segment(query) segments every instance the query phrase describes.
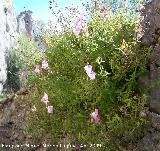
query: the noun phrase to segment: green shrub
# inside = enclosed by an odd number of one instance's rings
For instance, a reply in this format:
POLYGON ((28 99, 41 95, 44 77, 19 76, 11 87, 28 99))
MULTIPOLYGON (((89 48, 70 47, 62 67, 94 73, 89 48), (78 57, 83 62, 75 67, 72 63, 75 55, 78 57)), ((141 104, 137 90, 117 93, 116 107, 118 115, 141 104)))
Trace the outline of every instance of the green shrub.
POLYGON ((42 51, 34 41, 34 40, 29 37, 26 36, 28 35, 22 34, 21 34, 18 40, 19 44, 18 47, 14 50, 15 54, 16 58, 17 56, 16 62, 17 60, 18 65, 17 65, 19 69, 19 76, 21 83, 21 87, 28 86, 30 86, 28 85, 33 82, 36 77, 34 70, 36 67, 36 65, 40 63, 42 59, 43 53, 42 51), (27 78, 21 76, 21 74, 23 71, 24 69, 27 73, 27 78))
POLYGON ((18 63, 18 59, 14 52, 14 50, 11 50, 8 54, 6 58, 7 66, 7 78, 6 82, 4 86, 5 91, 7 91, 4 93, 9 93, 18 91, 20 88, 19 70, 18 63))
POLYGON ((138 114, 142 111, 146 101, 146 97, 141 94, 137 80, 139 76, 141 76, 147 72, 146 65, 150 53, 150 49, 143 46, 137 38, 137 32, 138 20, 132 15, 128 16, 128 14, 117 12, 113 15, 109 15, 105 18, 97 16, 87 22, 89 35, 88 37, 81 31, 79 36, 75 36, 70 27, 68 28, 68 32, 61 34, 56 34, 51 36, 45 35, 48 45, 48 49, 45 57, 49 64, 49 69, 45 70, 34 79, 31 84, 36 84, 36 90, 32 92, 33 94, 33 103, 36 107, 36 111, 30 115, 29 129, 32 132, 39 133, 50 134, 54 142, 58 142, 69 134, 71 142, 77 142, 84 144, 91 144, 91 143, 108 145, 114 144, 114 141, 118 138, 123 138, 123 141, 132 140, 133 136, 138 137, 136 134, 138 130, 145 126, 145 120, 138 114), (41 99, 45 93, 47 93, 49 97, 49 104, 54 107, 54 114, 48 114, 45 106, 41 99), (95 80, 90 80, 84 69, 88 62, 93 67, 93 71, 97 74, 95 80), (100 123, 96 124, 92 122, 90 115, 96 108, 99 109, 100 123))

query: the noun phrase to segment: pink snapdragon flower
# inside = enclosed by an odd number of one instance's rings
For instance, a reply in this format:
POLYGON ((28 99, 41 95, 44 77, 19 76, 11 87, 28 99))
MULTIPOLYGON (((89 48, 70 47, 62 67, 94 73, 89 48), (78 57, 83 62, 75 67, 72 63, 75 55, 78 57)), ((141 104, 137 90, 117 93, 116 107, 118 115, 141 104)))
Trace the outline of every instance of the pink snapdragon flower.
POLYGON ((100 121, 100 118, 98 113, 98 109, 95 109, 95 112, 94 112, 90 114, 91 118, 91 121, 96 123, 97 125, 100 121))
POLYGON ((89 76, 90 80, 94 80, 96 78, 96 74, 93 70, 92 72, 87 75, 89 76))
POLYGON ((77 19, 76 25, 83 27, 85 23, 84 21, 85 15, 84 17, 84 13, 81 13, 77 19))
POLYGON ((78 36, 79 35, 81 31, 81 27, 77 27, 76 25, 76 27, 73 32, 74 32, 75 36, 78 36))
POLYGON ((49 103, 48 99, 48 96, 45 92, 44 95, 41 100, 43 102, 47 105, 48 101, 49 103))
POLYGON ((49 114, 53 113, 53 106, 48 106, 47 109, 48 109, 48 113, 51 113, 49 114))
POLYGON ((88 64, 87 64, 84 68, 86 72, 86 73, 90 73, 92 70, 92 66, 88 64))
POLYGON ((21 76, 24 78, 28 77, 26 76, 28 75, 26 70, 24 68, 21 73, 21 76))
POLYGON ((46 70, 47 68, 48 70, 48 64, 47 60, 44 59, 42 62, 42 68, 46 70))
POLYGON ((36 66, 35 71, 34 69, 35 73, 40 74, 41 74, 42 70, 39 66, 36 66))
POLYGON ((82 12, 79 17, 78 16, 77 20, 75 24, 75 29, 74 27, 73 31, 76 37, 77 36, 79 35, 81 31, 84 26, 85 22, 84 21, 84 15, 82 12))
POLYGON ((86 72, 90 79, 90 80, 94 80, 96 78, 96 74, 93 70, 92 72, 92 66, 88 64, 84 67, 84 68, 86 72))
POLYGON ((86 37, 90 36, 89 35, 88 29, 87 25, 84 20, 86 19, 84 19, 85 17, 83 13, 81 13, 79 17, 78 16, 77 20, 75 24, 75 29, 74 27, 73 31, 76 37, 77 36, 79 35, 82 30, 86 37))

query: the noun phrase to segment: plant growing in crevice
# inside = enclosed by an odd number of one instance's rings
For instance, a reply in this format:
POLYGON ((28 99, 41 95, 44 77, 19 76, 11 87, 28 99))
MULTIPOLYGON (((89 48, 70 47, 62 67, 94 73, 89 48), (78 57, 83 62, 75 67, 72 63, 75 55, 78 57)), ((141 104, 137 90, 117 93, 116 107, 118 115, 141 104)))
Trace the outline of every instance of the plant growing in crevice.
POLYGON ((140 92, 139 85, 137 81, 138 77, 146 73, 147 71, 146 65, 150 54, 150 48, 142 45, 138 37, 137 27, 139 22, 132 10, 128 9, 125 7, 116 12, 108 11, 106 15, 102 16, 97 12, 101 10, 97 7, 95 13, 88 20, 81 14, 77 15, 72 26, 66 24, 71 20, 64 24, 65 29, 60 32, 55 31, 51 34, 47 32, 43 34, 43 37, 48 46, 48 50, 44 52, 42 58, 35 63, 38 65, 36 72, 38 73, 29 84, 35 84, 36 86, 35 91, 32 92, 33 101, 30 103, 37 108, 30 114, 28 126, 32 133, 45 133, 49 134, 55 144, 59 142, 62 134, 67 134, 72 143, 79 142, 77 143, 89 144, 93 143, 97 144, 101 143, 109 149, 109 143, 112 147, 117 138, 123 138, 123 143, 132 141, 134 136, 138 138, 135 134, 144 127, 146 122, 139 114, 143 109, 146 102, 146 97, 140 92), (51 111, 47 113, 49 105, 51 107, 51 111))
POLYGON ((7 6, 6 8, 5 6, 4 11, 4 12, 7 17, 8 10, 7 6))
POLYGON ((4 87, 7 91, 8 93, 11 92, 15 92, 19 90, 20 89, 20 85, 19 72, 18 62, 18 58, 14 52, 15 51, 11 50, 6 57, 7 67, 7 80, 4 87))

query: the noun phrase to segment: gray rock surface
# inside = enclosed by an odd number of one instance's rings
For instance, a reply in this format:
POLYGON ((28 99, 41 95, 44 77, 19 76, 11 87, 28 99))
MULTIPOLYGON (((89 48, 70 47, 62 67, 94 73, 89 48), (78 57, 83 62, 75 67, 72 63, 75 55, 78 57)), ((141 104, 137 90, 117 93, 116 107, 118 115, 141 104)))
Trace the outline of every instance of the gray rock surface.
POLYGON ((144 132, 144 137, 136 142, 137 143, 131 143, 127 151, 160 151, 160 0, 152 0, 152 1, 145 5, 145 8, 142 13, 144 15, 145 19, 143 24, 143 28, 145 32, 144 37, 143 35, 142 40, 143 44, 152 46, 152 54, 149 61, 150 72, 148 76, 146 76, 139 78, 139 80, 140 84, 147 85, 150 87, 150 93, 148 94, 150 99, 149 106, 149 110, 152 112, 148 112, 147 116, 149 117, 148 127, 144 132))
POLYGON ((16 45, 15 37, 17 36, 16 30, 17 26, 16 13, 14 5, 12 0, 1 0, 0 11, 0 16, 1 20, 0 25, 0 93, 2 92, 3 88, 3 86, 7 78, 6 67, 7 69, 6 58, 8 51, 16 45))
POLYGON ((55 150, 56 151, 56 148, 44 147, 43 144, 51 144, 50 139, 48 139, 45 134, 45 136, 39 135, 39 137, 32 136, 26 132, 26 126, 27 116, 31 110, 28 106, 24 100, 28 100, 29 99, 28 90, 22 89, 16 93, 11 95, 2 101, 0 103, 0 151, 47 151, 51 151, 55 150), (20 145, 19 147, 16 145, 20 145), (35 146, 30 146, 33 145, 35 146))
POLYGON ((158 0, 152 0, 152 1, 146 4, 144 10, 143 9, 142 14, 144 17, 144 21, 142 24, 143 28, 145 32, 144 36, 142 37, 142 41, 145 45, 149 45, 152 46, 152 54, 149 61, 150 71, 149 76, 147 77, 141 78, 140 82, 142 82, 146 84, 148 80, 148 84, 150 88, 150 92, 149 96, 150 100, 149 106, 151 111, 156 113, 160 114, 160 1, 158 0))
POLYGON ((25 34, 24 33, 32 37, 32 23, 33 21, 31 16, 32 12, 30 11, 25 11, 21 13, 19 14, 21 15, 16 16, 16 11, 15 6, 13 2, 13 0, 0 0, 0 20, 1 18, 0 25, 0 95, 1 95, 4 89, 7 79, 7 70, 8 64, 7 64, 9 57, 10 52, 16 47, 18 46, 18 40, 17 40, 21 33, 25 34))
POLYGON ((32 13, 32 12, 28 10, 28 11, 21 12, 18 16, 17 19, 17 24, 18 22, 17 28, 17 32, 20 33, 26 33, 30 36, 34 35, 33 34, 32 31, 33 33, 32 29, 33 25, 32 15, 31 17, 32 13))
POLYGON ((152 112, 149 112, 148 115, 150 117, 151 123, 148 123, 148 127, 145 131, 144 133, 144 137, 141 139, 136 141, 138 142, 135 143, 130 143, 129 148, 128 147, 127 151, 160 151, 160 140, 159 142, 160 138, 160 115, 156 114, 152 112))

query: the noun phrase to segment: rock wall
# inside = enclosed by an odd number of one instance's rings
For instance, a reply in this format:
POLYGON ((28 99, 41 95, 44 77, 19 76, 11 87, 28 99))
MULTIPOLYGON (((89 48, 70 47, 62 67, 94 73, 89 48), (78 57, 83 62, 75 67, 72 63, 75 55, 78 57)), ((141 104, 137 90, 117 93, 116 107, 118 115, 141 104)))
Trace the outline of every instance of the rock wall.
POLYGON ((33 24, 32 15, 31 17, 32 13, 32 12, 28 10, 28 11, 21 12, 18 16, 17 19, 18 26, 17 27, 17 32, 20 33, 26 33, 30 36, 34 35, 33 34, 33 29, 32 31, 33 24))
POLYGON ((8 63, 10 58, 10 53, 13 48, 17 45, 18 45, 17 40, 20 34, 22 33, 26 33, 27 35, 32 37, 32 18, 31 16, 32 12, 30 11, 25 11, 21 13, 19 14, 21 15, 16 16, 16 11, 15 6, 13 2, 13 0, 0 0, 0 20, 1 18, 0 25, 0 96, 5 87, 7 90, 6 85, 9 85, 11 81, 14 81, 11 79, 8 80, 8 72, 11 72, 6 70, 11 67, 8 67, 8 63))
POLYGON ((144 31, 144 35, 142 39, 143 44, 148 45, 152 47, 152 54, 149 61, 150 72, 148 76, 143 78, 143 80, 147 81, 146 83, 151 87, 149 97, 150 95, 150 100, 149 107, 151 111, 156 113, 160 114, 160 0, 152 0, 151 2, 147 3, 142 11, 144 18, 143 28, 145 32, 144 31))
POLYGON ((3 88, 3 86, 7 78, 7 74, 6 67, 7 69, 6 58, 7 54, 16 44, 16 39, 15 41, 17 34, 16 30, 17 28, 16 11, 13 2, 13 0, 1 0, 0 9, 0 20, 1 18, 0 25, 0 93, 2 92, 3 88))

